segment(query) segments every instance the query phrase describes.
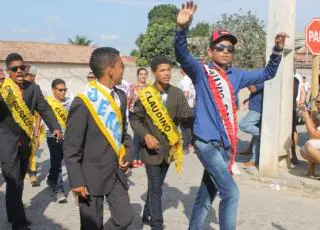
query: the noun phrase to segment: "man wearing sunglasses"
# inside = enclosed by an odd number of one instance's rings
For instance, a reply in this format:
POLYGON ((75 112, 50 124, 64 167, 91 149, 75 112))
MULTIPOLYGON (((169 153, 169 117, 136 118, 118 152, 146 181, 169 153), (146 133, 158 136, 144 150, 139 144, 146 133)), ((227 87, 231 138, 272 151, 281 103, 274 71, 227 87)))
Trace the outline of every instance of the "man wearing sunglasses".
POLYGON ((87 77, 87 81, 90 82, 95 81, 97 79, 93 72, 89 72, 87 77))
MULTIPOLYGON (((56 197, 56 201, 59 203, 63 203, 67 202, 61 174, 62 170, 63 150, 63 138, 58 142, 49 129, 48 128, 46 134, 47 138, 47 142, 50 153, 50 167, 49 174, 47 178, 47 183, 56 197)), ((64 136, 66 125, 64 120, 67 116, 72 102, 71 98, 66 97, 67 90, 65 81, 61 79, 55 79, 52 83, 52 89, 53 97, 47 97, 47 101, 52 108, 62 128, 62 133, 64 136)))
POLYGON ((23 183, 28 167, 30 152, 30 140, 32 136, 33 127, 32 116, 36 110, 44 120, 57 139, 61 139, 61 128, 50 107, 45 100, 38 85, 24 81, 24 72, 26 68, 22 56, 16 53, 11 53, 6 57, 7 72, 9 76, 4 82, 1 88, 0 103, 0 158, 2 173, 6 182, 6 208, 8 221, 12 223, 12 229, 29 229, 30 222, 26 217, 22 200, 23 188, 23 183))
POLYGON ((218 191, 221 198, 219 208, 219 224, 221 230, 232 230, 236 229, 236 220, 239 197, 239 190, 232 176, 235 171, 234 163, 235 159, 237 140, 237 121, 236 110, 237 112, 236 100, 238 92, 243 88, 274 78, 281 60, 282 53, 287 35, 283 33, 278 34, 275 39, 275 45, 269 62, 264 69, 251 71, 247 71, 236 68, 230 67, 233 57, 237 40, 235 36, 224 30, 215 31, 210 38, 210 45, 208 50, 208 54, 211 59, 210 65, 206 66, 195 60, 192 55, 188 52, 187 41, 187 32, 197 8, 193 1, 187 1, 180 9, 177 19, 177 28, 175 42, 175 49, 176 57, 182 68, 193 81, 197 93, 195 114, 194 129, 195 142, 194 146, 199 159, 205 169, 200 187, 192 212, 190 220, 189 230, 202 229, 209 210, 218 191))

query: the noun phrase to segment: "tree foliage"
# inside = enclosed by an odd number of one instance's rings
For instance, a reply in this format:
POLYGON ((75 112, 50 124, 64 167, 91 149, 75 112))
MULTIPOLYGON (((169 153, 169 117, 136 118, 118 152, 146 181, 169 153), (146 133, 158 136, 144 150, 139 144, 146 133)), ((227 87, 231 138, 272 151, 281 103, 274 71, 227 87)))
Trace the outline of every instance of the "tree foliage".
POLYGON ((193 37, 204 37, 208 38, 209 37, 212 26, 209 23, 205 22, 198 22, 194 27, 190 29, 188 36, 193 37))
MULTIPOLYGON (((241 68, 250 69, 261 67, 264 65, 266 42, 266 34, 264 30, 264 22, 260 20, 257 16, 250 11, 243 13, 240 8, 238 12, 228 15, 223 13, 220 20, 212 25, 207 22, 200 22, 190 29, 188 36, 189 49, 194 56, 199 57, 207 54, 207 48, 209 45, 209 38, 213 30, 220 29, 226 29, 234 34, 238 39, 238 43, 236 46, 236 52, 234 58, 233 65, 241 68)), ((175 59, 173 41, 175 33, 175 25, 178 9, 173 5, 164 4, 156 6, 149 11, 148 18, 148 26, 145 33, 139 35, 135 42, 138 47, 137 51, 132 52, 137 58, 137 64, 144 66, 149 65, 152 58, 158 55, 163 55, 167 57, 175 64, 175 59)))
POLYGON ((176 21, 176 18, 179 10, 178 9, 175 5, 169 4, 162 4, 154 7, 149 11, 148 15, 148 19, 149 25, 151 25, 155 23, 171 23, 176 21))
POLYGON ((258 16, 249 11, 243 15, 240 9, 240 12, 229 15, 225 14, 222 15, 222 19, 217 22, 212 26, 214 30, 221 28, 227 29, 228 30, 235 34, 238 40, 238 44, 236 46, 236 51, 234 59, 233 65, 239 67, 249 69, 261 67, 263 66, 265 62, 266 38, 266 34, 264 30, 264 21, 259 20, 258 16))
POLYGON ((138 55, 136 52, 137 61, 137 65, 142 66, 148 66, 154 56, 161 55, 166 56, 172 63, 176 63, 174 52, 173 41, 175 33, 175 23, 178 10, 174 5, 165 4, 163 5, 159 5, 150 10, 148 16, 148 20, 149 20, 147 29, 145 33, 139 35, 135 42, 138 47, 138 55))
POLYGON ((225 29, 233 33, 237 37, 238 41, 234 58, 233 65, 241 68, 250 69, 262 67, 265 63, 266 35, 265 31, 263 29, 265 24, 259 18, 250 11, 243 13, 240 9, 239 12, 230 15, 222 14, 222 18, 211 26, 205 23, 200 23, 191 29, 189 35, 189 48, 193 55, 198 56, 205 55, 207 51, 206 50, 209 45, 209 37, 215 29, 225 29), (207 37, 205 37, 206 31, 207 29, 207 37))
POLYGON ((69 38, 68 41, 69 44, 81 46, 90 46, 92 43, 91 39, 90 41, 86 36, 79 35, 76 35, 76 36, 73 40, 69 38))

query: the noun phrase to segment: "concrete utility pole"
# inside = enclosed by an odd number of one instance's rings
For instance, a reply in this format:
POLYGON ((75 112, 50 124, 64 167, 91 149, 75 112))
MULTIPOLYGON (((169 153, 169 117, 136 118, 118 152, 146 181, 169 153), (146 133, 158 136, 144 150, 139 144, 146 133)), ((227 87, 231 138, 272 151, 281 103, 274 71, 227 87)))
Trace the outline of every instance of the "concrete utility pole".
POLYGON ((277 175, 279 162, 279 158, 290 154, 291 143, 293 88, 294 62, 295 31, 296 11, 296 0, 269 0, 269 16, 267 28, 267 47, 266 58, 268 62, 274 43, 274 38, 276 34, 283 31, 288 33, 290 37, 286 42, 286 45, 281 63, 276 76, 274 79, 265 83, 264 92, 264 99, 262 121, 261 140, 260 151, 259 174, 260 177, 273 177, 277 175))

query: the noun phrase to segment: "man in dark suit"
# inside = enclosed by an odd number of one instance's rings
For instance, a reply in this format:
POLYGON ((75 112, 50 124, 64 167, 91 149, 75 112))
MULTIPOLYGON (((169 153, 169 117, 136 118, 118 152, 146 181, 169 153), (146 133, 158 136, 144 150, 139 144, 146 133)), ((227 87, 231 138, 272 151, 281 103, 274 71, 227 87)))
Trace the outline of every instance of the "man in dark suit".
MULTIPOLYGON (((141 157, 146 166, 146 171, 148 179, 148 188, 146 202, 144 208, 142 220, 144 224, 150 224, 152 230, 158 230, 163 229, 163 220, 161 199, 162 193, 162 186, 169 167, 172 160, 169 154, 171 148, 167 136, 156 127, 140 100, 135 103, 133 110, 129 115, 130 124, 135 134, 139 136, 142 141, 141 157)), ((183 125, 191 133, 192 119, 192 112, 184 95, 183 91, 171 85, 170 82, 172 71, 171 65, 168 59, 159 55, 153 59, 151 63, 151 69, 155 78, 155 88, 160 91, 161 98, 166 107, 168 114, 176 126, 180 124, 183 125)))
MULTIPOLYGON (((13 117, 2 95, 0 95, 0 151, 0 158, 2 173, 7 184, 6 187, 6 208, 8 221, 12 223, 12 229, 28 229, 29 222, 26 217, 22 201, 23 183, 28 167, 30 152, 30 138, 22 128, 18 124, 13 117)), ((61 138, 60 126, 57 121, 52 110, 45 100, 38 85, 24 81, 24 73, 25 67, 23 59, 18 53, 13 53, 8 55, 6 61, 8 76, 19 86, 20 92, 15 92, 17 95, 22 96, 23 100, 32 114, 36 111, 38 112, 55 136, 59 139, 61 138)))
MULTIPOLYGON (((107 139, 93 116, 97 117, 103 113, 107 115, 111 114, 110 107, 99 106, 100 110, 94 112, 90 111, 85 103, 84 99, 79 96, 74 99, 69 112, 66 132, 64 144, 64 157, 70 181, 70 186, 74 193, 78 194, 81 228, 83 230, 98 230, 103 229, 103 206, 104 196, 107 199, 111 213, 111 217, 106 224, 106 228, 112 230, 126 230, 131 223, 133 214, 129 199, 127 178, 125 174, 128 169, 128 159, 120 161, 116 151, 109 140, 107 139)), ((122 144, 132 146, 130 137, 127 133, 126 110, 126 95, 120 90, 114 87, 121 83, 123 71, 123 64, 118 51, 112 48, 105 47, 96 49, 93 53, 90 60, 90 66, 97 79, 93 84, 106 94, 113 97, 114 101, 121 112, 123 127, 120 137, 122 144)), ((110 105, 108 98, 104 96, 102 100, 106 100, 106 104, 110 105)), ((107 127, 109 122, 100 123, 106 127, 107 127)), ((110 132, 111 137, 114 134, 110 132)))

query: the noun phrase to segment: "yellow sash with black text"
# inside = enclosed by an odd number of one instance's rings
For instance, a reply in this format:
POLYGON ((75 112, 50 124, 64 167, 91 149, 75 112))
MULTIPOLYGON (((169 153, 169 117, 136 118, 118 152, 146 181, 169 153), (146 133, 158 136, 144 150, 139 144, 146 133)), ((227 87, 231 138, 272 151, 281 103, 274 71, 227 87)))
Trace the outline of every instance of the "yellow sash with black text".
POLYGON ((183 158, 184 154, 183 149, 183 139, 181 135, 176 126, 170 117, 166 108, 162 101, 161 96, 158 90, 153 86, 149 85, 149 86, 139 90, 138 95, 139 93, 139 98, 148 115, 151 119, 153 123, 161 132, 165 134, 168 140, 171 147, 169 155, 170 159, 175 160, 176 170, 181 175, 183 158))
POLYGON ((1 87, 0 93, 10 112, 14 120, 27 135, 31 140, 33 136, 33 130, 34 126, 33 119, 34 119, 32 114, 23 99, 22 94, 18 85, 10 78, 6 78, 3 83, 1 87))
POLYGON ((68 111, 64 108, 62 104, 52 96, 47 96, 49 97, 46 97, 48 103, 51 107, 54 112, 55 115, 58 121, 62 128, 66 128, 66 124, 68 115, 68 111))
POLYGON ((120 161, 122 160, 126 153, 125 147, 122 143, 123 129, 123 120, 121 112, 119 107, 112 96, 96 82, 90 82, 84 93, 80 93, 78 96, 85 104, 96 123, 100 130, 112 147, 117 155, 120 161))

